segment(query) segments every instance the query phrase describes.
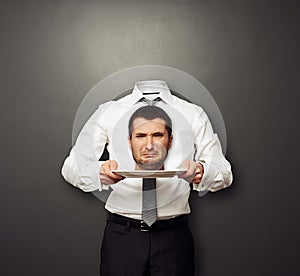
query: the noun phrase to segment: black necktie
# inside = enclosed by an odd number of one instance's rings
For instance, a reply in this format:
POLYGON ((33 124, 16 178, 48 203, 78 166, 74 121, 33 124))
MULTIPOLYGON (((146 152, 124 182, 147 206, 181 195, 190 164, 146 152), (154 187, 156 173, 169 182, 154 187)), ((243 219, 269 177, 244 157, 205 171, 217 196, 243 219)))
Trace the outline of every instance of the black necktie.
POLYGON ((151 226, 157 219, 157 212, 156 191, 156 178, 143 178, 143 199, 142 216, 142 220, 149 226, 151 226))
MULTIPOLYGON (((157 211, 156 190, 156 178, 143 178, 143 199, 142 216, 142 220, 149 226, 151 226, 157 219, 157 211)), ((149 105, 153 105, 157 102, 163 100, 159 97, 158 97, 153 100, 147 99, 144 97, 139 100, 139 102, 145 102, 149 105)))

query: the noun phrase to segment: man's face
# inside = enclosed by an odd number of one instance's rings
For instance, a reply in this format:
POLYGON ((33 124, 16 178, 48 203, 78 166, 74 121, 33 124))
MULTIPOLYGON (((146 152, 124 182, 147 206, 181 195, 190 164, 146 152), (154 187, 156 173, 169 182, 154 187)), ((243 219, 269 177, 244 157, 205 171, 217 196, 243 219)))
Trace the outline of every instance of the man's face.
POLYGON ((129 138, 129 145, 132 151, 132 155, 136 163, 136 170, 158 170, 162 168, 165 159, 166 159, 168 151, 171 146, 172 142, 172 135, 169 139, 168 134, 166 127, 166 123, 163 119, 157 118, 152 120, 148 120, 144 118, 139 117, 133 120, 133 130, 131 138, 129 138))

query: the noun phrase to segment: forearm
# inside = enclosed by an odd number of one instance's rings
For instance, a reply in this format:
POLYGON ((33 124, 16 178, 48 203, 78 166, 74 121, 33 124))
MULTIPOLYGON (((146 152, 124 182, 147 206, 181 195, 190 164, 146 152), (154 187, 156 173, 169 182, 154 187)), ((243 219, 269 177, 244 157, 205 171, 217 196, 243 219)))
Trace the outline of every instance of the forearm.
POLYGON ((225 188, 231 185, 233 179, 230 162, 228 162, 223 154, 221 145, 219 140, 217 134, 213 133, 212 127, 207 116, 204 112, 200 110, 199 115, 194 122, 194 128, 196 131, 196 146, 195 161, 200 162, 203 166, 203 176, 200 183, 194 185, 194 189, 201 192, 206 191, 210 191, 214 192, 225 188))
POLYGON ((193 186, 194 190, 196 190, 200 192, 207 191, 215 192, 228 187, 232 184, 233 177, 230 164, 224 157, 224 160, 220 160, 220 162, 221 163, 217 162, 216 163, 212 162, 210 164, 202 163, 204 170, 203 176, 200 183, 198 184, 194 184, 193 186))
POLYGON ((85 192, 89 192, 97 190, 102 190, 103 186, 100 181, 99 174, 99 168, 103 162, 99 161, 90 161, 78 158, 80 157, 75 158, 72 150, 70 154, 66 159, 63 165, 61 172, 65 180, 69 183, 85 192))
POLYGON ((102 125, 102 115, 107 105, 106 104, 99 107, 89 119, 86 123, 78 136, 75 144, 65 161, 62 168, 62 174, 66 181, 86 192, 97 190, 102 190, 103 186, 100 181, 99 174, 100 167, 103 162, 100 162, 99 159, 103 152, 107 139, 107 131, 102 125))

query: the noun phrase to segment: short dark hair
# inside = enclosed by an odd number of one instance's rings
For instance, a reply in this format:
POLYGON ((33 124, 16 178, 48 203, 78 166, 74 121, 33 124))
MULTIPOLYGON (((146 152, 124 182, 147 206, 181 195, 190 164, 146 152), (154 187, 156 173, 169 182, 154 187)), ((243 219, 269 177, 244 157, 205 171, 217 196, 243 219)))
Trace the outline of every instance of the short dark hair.
POLYGON ((135 111, 131 116, 128 124, 129 136, 131 138, 133 130, 133 121, 137 118, 143 118, 147 120, 152 120, 158 118, 164 120, 166 123, 166 127, 165 125, 168 135, 169 139, 170 138, 172 134, 172 122, 168 114, 162 109, 156 106, 143 106, 135 111))

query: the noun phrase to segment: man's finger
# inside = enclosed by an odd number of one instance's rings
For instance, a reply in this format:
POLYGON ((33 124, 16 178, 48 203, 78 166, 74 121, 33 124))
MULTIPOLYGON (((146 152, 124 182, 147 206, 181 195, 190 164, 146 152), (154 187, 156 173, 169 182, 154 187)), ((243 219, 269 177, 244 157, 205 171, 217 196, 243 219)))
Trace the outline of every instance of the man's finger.
POLYGON ((107 161, 103 163, 100 169, 100 177, 101 183, 108 185, 113 184, 123 179, 124 179, 124 177, 113 172, 112 171, 113 169, 117 169, 118 168, 118 164, 116 161, 112 160, 107 160, 107 161))
POLYGON ((192 182, 196 184, 199 184, 202 178, 203 170, 203 169, 202 165, 191 160, 187 160, 183 162, 182 167, 188 170, 184 173, 178 176, 179 178, 183 178, 184 179, 188 182, 190 183, 192 182))
POLYGON ((195 167, 193 165, 193 161, 189 160, 185 160, 187 161, 184 161, 182 167, 183 165, 183 168, 187 171, 179 176, 179 177, 184 178, 188 178, 192 176, 194 176, 195 167))

